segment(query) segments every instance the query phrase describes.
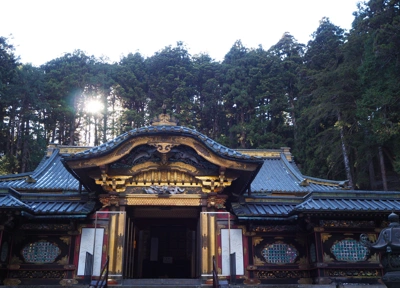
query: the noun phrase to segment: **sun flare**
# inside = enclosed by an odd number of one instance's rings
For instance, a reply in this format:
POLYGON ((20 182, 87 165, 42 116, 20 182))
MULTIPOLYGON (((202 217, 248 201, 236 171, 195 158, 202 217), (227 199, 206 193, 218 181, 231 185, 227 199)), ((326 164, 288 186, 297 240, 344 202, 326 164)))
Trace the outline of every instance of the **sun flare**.
POLYGON ((85 106, 85 110, 89 113, 96 114, 101 112, 104 108, 104 104, 98 100, 94 99, 92 99, 87 102, 85 106))

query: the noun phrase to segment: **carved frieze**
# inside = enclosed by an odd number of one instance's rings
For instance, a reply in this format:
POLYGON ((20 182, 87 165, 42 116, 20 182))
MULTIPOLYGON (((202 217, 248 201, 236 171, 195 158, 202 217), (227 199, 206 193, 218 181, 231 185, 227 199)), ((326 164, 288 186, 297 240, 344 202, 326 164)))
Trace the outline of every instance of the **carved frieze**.
POLYGON ((299 231, 299 227, 296 225, 254 225, 250 225, 250 231, 259 232, 274 232, 293 231, 299 231))
POLYGON ((257 277, 260 279, 284 279, 303 278, 307 278, 310 276, 309 275, 308 271, 304 271, 298 270, 300 271, 292 270, 266 270, 268 271, 260 270, 262 271, 257 271, 257 277))
POLYGON ((374 278, 379 277, 381 276, 379 270, 375 269, 326 269, 325 272, 329 277, 364 277, 362 278, 369 277, 374 278))
POLYGON ((376 226, 374 221, 365 221, 345 220, 320 220, 320 225, 321 227, 330 228, 375 228, 375 226, 376 226))
POLYGON ((19 279, 23 278, 36 279, 60 279, 64 278, 66 273, 64 271, 56 270, 12 270, 8 273, 11 278, 15 278, 19 279))
POLYGON ((21 225, 20 229, 25 230, 36 230, 59 231, 67 231, 75 228, 70 224, 57 224, 37 223, 26 223, 21 225))

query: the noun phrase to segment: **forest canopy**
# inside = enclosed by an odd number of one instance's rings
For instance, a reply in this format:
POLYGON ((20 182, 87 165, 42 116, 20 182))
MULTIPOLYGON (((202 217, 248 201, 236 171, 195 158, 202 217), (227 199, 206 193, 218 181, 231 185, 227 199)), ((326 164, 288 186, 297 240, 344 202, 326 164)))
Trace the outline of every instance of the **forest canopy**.
POLYGON ((164 48, 147 58, 138 53, 125 55, 118 63, 109 63, 78 50, 65 54, 38 67, 19 62, 13 47, 5 37, 0 37, 0 174, 19 173, 33 170, 41 159, 48 144, 53 143, 65 145, 99 145, 131 129, 149 125, 152 118, 160 113, 164 103, 168 112, 178 119, 180 125, 192 128, 231 148, 254 149, 290 147, 295 160, 305 175, 337 180, 347 179, 355 189, 399 189, 400 159, 400 1, 384 0, 372 0, 358 6, 351 30, 347 33, 324 17, 307 44, 300 43, 289 33, 285 33, 279 41, 267 50, 262 47, 248 49, 239 40, 234 43, 221 62, 214 61, 208 54, 190 55, 182 42, 164 48))

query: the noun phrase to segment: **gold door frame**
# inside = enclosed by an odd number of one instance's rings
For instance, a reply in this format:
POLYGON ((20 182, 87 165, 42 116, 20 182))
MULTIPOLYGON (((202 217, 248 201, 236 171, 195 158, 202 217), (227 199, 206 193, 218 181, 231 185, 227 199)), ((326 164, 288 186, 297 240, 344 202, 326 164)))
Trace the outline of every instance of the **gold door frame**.
MULTIPOLYGON (((122 280, 123 276, 123 270, 125 233, 126 211, 96 211, 95 222, 95 234, 93 246, 96 240, 96 231, 97 227, 98 215, 105 214, 109 216, 109 224, 108 235, 104 235, 104 239, 107 243, 105 251, 102 246, 103 251, 102 252, 109 256, 109 279, 122 280)), ((100 266, 103 267, 104 263, 100 266)), ((94 247, 94 251, 97 247, 94 247)))
POLYGON ((228 225, 228 232, 229 254, 231 253, 230 232, 231 227, 230 218, 230 212, 200 212, 200 227, 201 263, 201 277, 208 277, 212 276, 213 263, 212 259, 214 255, 218 263, 218 261, 217 238, 217 234, 216 215, 227 215, 228 225))

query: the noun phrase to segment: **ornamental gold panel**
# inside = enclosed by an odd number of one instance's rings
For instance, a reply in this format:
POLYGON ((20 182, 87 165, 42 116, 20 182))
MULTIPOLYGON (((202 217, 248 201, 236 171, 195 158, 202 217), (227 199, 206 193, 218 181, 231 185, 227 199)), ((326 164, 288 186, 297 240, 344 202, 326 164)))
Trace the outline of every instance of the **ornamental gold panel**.
POLYGON ((106 174, 101 174, 100 178, 95 178, 95 183, 102 186, 103 190, 107 192, 117 192, 121 193, 125 192, 127 187, 133 186, 138 187, 148 187, 153 185, 164 186, 174 186, 183 188, 188 187, 192 188, 197 187, 201 188, 203 193, 220 192, 226 187, 230 186, 232 182, 235 178, 229 178, 224 176, 223 174, 211 176, 194 176, 188 173, 176 170, 165 170, 159 170, 143 171, 133 176, 115 175, 111 176, 106 174))
POLYGON ((199 198, 166 198, 127 198, 126 201, 126 205, 145 206, 196 206, 200 206, 201 204, 201 199, 199 198))

